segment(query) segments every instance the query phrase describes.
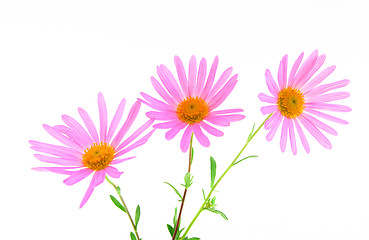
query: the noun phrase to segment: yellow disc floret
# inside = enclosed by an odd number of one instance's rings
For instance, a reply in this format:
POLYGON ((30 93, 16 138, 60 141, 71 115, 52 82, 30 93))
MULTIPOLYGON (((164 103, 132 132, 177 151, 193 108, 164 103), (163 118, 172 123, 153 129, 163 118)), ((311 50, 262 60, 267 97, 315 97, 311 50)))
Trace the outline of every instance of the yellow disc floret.
POLYGON ((280 111, 283 116, 290 118, 295 118, 297 117, 303 112, 304 108, 304 96, 301 92, 300 90, 289 87, 280 91, 278 95, 278 100, 277 104, 280 111))
POLYGON ((176 111, 177 115, 180 120, 189 124, 192 124, 200 122, 206 117, 209 111, 209 109, 207 104, 204 99, 196 97, 188 97, 178 104, 176 111))
POLYGON ((99 144, 95 143, 85 150, 82 159, 84 166, 91 169, 96 171, 105 169, 110 163, 114 158, 115 151, 113 147, 106 143, 102 142, 99 144))

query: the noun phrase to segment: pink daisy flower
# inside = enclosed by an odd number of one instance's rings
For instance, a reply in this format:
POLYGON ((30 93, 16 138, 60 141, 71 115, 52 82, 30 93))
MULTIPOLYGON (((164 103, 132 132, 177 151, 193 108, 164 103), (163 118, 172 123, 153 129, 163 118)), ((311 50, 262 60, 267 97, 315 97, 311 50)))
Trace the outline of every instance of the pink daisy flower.
POLYGON ((113 165, 135 158, 131 157, 122 158, 125 154, 138 147, 145 144, 154 131, 154 129, 136 141, 136 139, 147 129, 153 124, 152 118, 148 121, 122 142, 124 137, 137 117, 141 105, 141 101, 136 101, 132 107, 125 122, 113 139, 115 132, 122 118, 124 111, 126 102, 125 98, 121 101, 108 129, 108 121, 106 104, 103 96, 100 92, 98 95, 98 103, 100 122, 100 134, 98 134, 96 127, 87 112, 83 109, 79 107, 78 111, 88 131, 87 132, 83 126, 70 116, 66 115, 62 115, 62 119, 66 125, 57 125, 52 127, 45 124, 43 126, 46 131, 65 146, 60 146, 31 140, 30 143, 33 150, 43 153, 34 155, 39 161, 60 165, 63 167, 38 167, 33 169, 41 171, 49 171, 55 173, 69 175, 63 182, 67 185, 72 185, 94 173, 91 181, 80 205, 80 209, 85 204, 91 195, 94 189, 104 181, 106 174, 114 178, 119 178, 123 172, 118 171, 113 165))
POLYGON ((330 66, 314 76, 313 76, 325 61, 326 55, 318 55, 318 51, 316 50, 300 65, 303 57, 303 53, 299 56, 292 67, 289 77, 287 77, 287 55, 284 56, 280 62, 278 74, 278 86, 267 68, 265 75, 267 86, 272 96, 260 92, 259 97, 260 101, 273 104, 260 108, 263 114, 274 114, 265 122, 265 127, 269 132, 266 137, 268 141, 272 140, 279 126, 282 124, 280 147, 283 153, 285 151, 288 137, 290 141, 291 147, 293 154, 297 153, 295 130, 297 131, 303 146, 308 154, 310 151, 309 145, 301 125, 324 147, 328 149, 332 148, 331 144, 322 131, 337 136, 337 132, 331 127, 324 123, 316 117, 342 124, 348 124, 348 122, 324 112, 324 111, 339 112, 348 112, 352 110, 347 106, 329 103, 336 100, 345 99, 351 95, 347 92, 339 92, 327 93, 327 92, 347 86, 350 81, 346 79, 331 83, 320 85, 324 79, 328 77, 335 69, 335 66, 330 66))
POLYGON ((222 104, 232 91, 237 82, 237 74, 230 77, 232 72, 232 68, 227 68, 215 83, 214 83, 218 62, 218 57, 215 57, 208 76, 206 80, 207 64, 205 58, 201 59, 199 66, 197 71, 196 57, 192 56, 189 65, 188 76, 186 75, 184 67, 180 58, 176 55, 174 59, 179 81, 179 85, 168 68, 163 65, 157 67, 157 72, 162 84, 152 76, 151 81, 155 89, 164 101, 158 100, 146 94, 141 92, 142 97, 144 98, 143 102, 155 110, 145 113, 150 118, 165 122, 154 125, 154 128, 165 129, 169 129, 165 135, 167 140, 174 138, 183 128, 184 130, 180 144, 180 148, 184 153, 188 150, 191 137, 193 133, 201 145, 208 148, 210 144, 208 137, 204 134, 203 130, 212 135, 218 137, 223 136, 223 132, 212 126, 229 126, 230 122, 239 121, 245 118, 244 116, 236 113, 243 112, 242 109, 215 110, 222 104))

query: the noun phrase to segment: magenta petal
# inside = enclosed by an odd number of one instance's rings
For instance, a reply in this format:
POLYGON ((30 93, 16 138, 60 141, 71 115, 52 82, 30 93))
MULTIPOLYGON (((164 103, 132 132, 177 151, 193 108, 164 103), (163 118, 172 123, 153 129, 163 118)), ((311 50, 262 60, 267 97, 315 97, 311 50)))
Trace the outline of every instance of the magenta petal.
POLYGON ((307 153, 311 152, 310 151, 309 145, 305 135, 297 119, 293 119, 293 121, 295 125, 300 138, 304 148, 307 153))
POLYGON ((292 86, 294 88, 298 88, 295 86, 299 86, 301 81, 306 77, 314 66, 316 61, 318 57, 318 51, 316 50, 307 58, 308 59, 304 61, 296 75, 294 82, 292 86))
POLYGON ((271 141, 274 137, 277 130, 279 126, 282 121, 283 117, 278 111, 277 113, 274 114, 277 114, 276 121, 271 124, 270 130, 267 135, 266 138, 267 141, 271 141))
POLYGON ((82 208, 88 200, 90 197, 94 189, 94 180, 95 176, 94 174, 93 178, 92 178, 90 183, 84 196, 80 205, 80 208, 82 208))
POLYGON ((151 81, 154 88, 157 92, 172 108, 176 108, 177 104, 176 100, 171 96, 170 96, 167 92, 161 85, 154 77, 151 77, 151 81))
POLYGON ((226 114, 232 113, 245 112, 243 111, 245 110, 241 109, 237 108, 239 109, 230 109, 222 110, 212 111, 211 113, 215 115, 226 114))
POLYGON ((219 126, 230 126, 230 121, 229 121, 221 116, 217 115, 213 115, 209 114, 204 120, 205 120, 214 125, 219 126))
POLYGON ((150 111, 146 113, 146 115, 147 117, 152 118, 156 120, 160 120, 169 121, 173 120, 178 119, 177 114, 174 112, 162 112, 150 111))
POLYGON ((54 157, 38 154, 34 154, 35 158, 41 161, 47 163, 51 163, 66 166, 71 166, 82 167, 83 165, 81 160, 77 160, 74 158, 60 158, 54 157))
POLYGON ((215 84, 213 88, 211 90, 207 98, 210 99, 222 88, 229 78, 232 72, 233 68, 231 67, 227 69, 226 69, 215 84))
POLYGON ((75 132, 80 136, 81 136, 81 140, 83 140, 85 144, 89 146, 93 144, 93 141, 90 136, 82 126, 73 118, 69 116, 64 114, 63 116, 62 114, 62 120, 75 132))
POLYGON ((79 136, 72 130, 68 127, 64 125, 55 125, 57 126, 53 126, 53 129, 66 136, 83 149, 84 149, 88 146, 85 146, 83 142, 79 136))
POLYGON ((348 122, 339 118, 323 113, 322 112, 311 109, 305 109, 304 111, 319 117, 327 120, 342 124, 348 124, 348 122))
POLYGON ((79 145, 77 144, 69 138, 62 134, 58 131, 51 127, 45 124, 43 126, 46 131, 52 136, 59 141, 65 145, 73 149, 80 151, 84 149, 79 145))
POLYGON ((159 66, 157 68, 157 72, 160 79, 164 86, 168 92, 174 99, 177 102, 181 101, 182 97, 183 99, 183 94, 180 89, 179 86, 171 73, 164 65, 159 66))
POLYGON ((219 137, 223 136, 224 134, 223 132, 215 128, 208 124, 203 121, 201 122, 200 123, 201 128, 202 128, 210 134, 214 136, 219 137))
POLYGON ((51 144, 44 143, 32 140, 29 141, 29 142, 32 146, 31 148, 37 151, 53 155, 63 158, 64 157, 80 159, 82 157, 82 153, 81 152, 67 147, 59 146, 51 144))
POLYGON ((101 92, 98 95, 98 103, 100 122, 100 142, 106 142, 107 126, 107 121, 108 121, 107 117, 107 113, 106 104, 103 96, 101 92))
POLYGON ((127 100, 123 98, 120 103, 113 118, 109 127, 108 133, 106 138, 106 142, 109 143, 116 130, 117 127, 122 118, 122 116, 124 112, 126 101, 127 100))
POLYGON ((237 79, 238 75, 237 74, 233 76, 232 77, 224 86, 214 97, 210 99, 206 98, 205 100, 209 102, 209 109, 212 110, 216 108, 223 103, 233 90, 238 81, 237 79))
POLYGON ((301 89, 310 79, 313 75, 321 66, 324 62, 326 57, 323 53, 323 55, 317 57, 317 59, 310 71, 305 74, 307 75, 304 76, 296 87, 296 88, 301 89))
POLYGON ((165 137, 167 140, 171 140, 172 139, 184 128, 189 124, 182 122, 180 122, 178 123, 172 128, 170 130, 166 132, 165 137))
POLYGON ((94 180, 94 187, 96 187, 102 183, 104 182, 106 174, 106 170, 104 169, 102 170, 96 171, 93 178, 94 180))
POLYGON ((71 175, 75 172, 74 171, 70 171, 70 169, 76 169, 80 167, 34 167, 36 168, 32 168, 32 170, 41 171, 47 171, 59 174, 71 175))
POLYGON ((350 112, 351 110, 351 108, 343 105, 334 104, 322 103, 306 103, 305 106, 306 109, 312 109, 316 110, 316 109, 328 111, 341 112, 350 112))
POLYGON ((310 115, 306 113, 303 113, 303 117, 304 117, 310 121, 313 125, 319 128, 328 133, 336 136, 337 134, 336 130, 322 122, 310 115))
POLYGON ((94 170, 88 168, 84 168, 82 169, 77 171, 73 173, 70 177, 66 178, 63 182, 67 185, 72 185, 82 180, 91 174, 94 170))
POLYGON ((332 90, 344 87, 348 85, 350 81, 346 79, 335 82, 323 85, 317 87, 312 89, 311 90, 306 92, 305 95, 307 97, 313 97, 324 93, 332 90))
POLYGON ((278 115, 278 113, 274 113, 269 119, 267 119, 264 125, 264 128, 267 130, 269 130, 273 124, 276 120, 278 115))
POLYGON ((334 66, 330 66, 322 71, 315 77, 311 80, 304 86, 301 89, 302 92, 308 92, 319 84, 325 79, 334 71, 336 67, 334 66))
POLYGON ((180 147, 182 151, 182 152, 186 152, 188 150, 189 146, 192 133, 193 132, 191 124, 190 126, 189 124, 185 130, 180 143, 180 147))
POLYGON ((291 69, 290 76, 289 74, 288 82, 287 86, 290 87, 294 84, 295 75, 298 69, 298 67, 299 67, 304 55, 304 53, 301 53, 300 55, 295 62, 291 69))
POLYGON ((79 107, 78 111, 89 132, 94 142, 99 142, 99 139, 97 131, 95 126, 92 120, 88 114, 84 109, 80 108, 79 107))
POLYGON ((208 138, 202 131, 199 124, 195 123, 194 125, 193 123, 193 132, 196 138, 202 146, 207 147, 211 146, 210 145, 210 142, 208 138))
POLYGON ((244 115, 236 114, 232 114, 228 115, 221 115, 219 116, 229 121, 230 122, 234 122, 239 121, 245 119, 245 116, 244 115))
POLYGON ((179 121, 178 120, 175 120, 171 121, 160 123, 153 125, 153 128, 164 129, 169 129, 175 127, 177 124, 178 126, 179 121))
POLYGON ((350 93, 346 92, 334 92, 336 93, 332 93, 321 95, 320 95, 313 97, 312 98, 307 100, 306 103, 313 102, 327 102, 339 100, 347 98, 350 96, 350 93))
POLYGON ((288 127, 287 121, 288 121, 286 117, 285 117, 282 124, 281 136, 280 143, 280 147, 282 152, 284 152, 286 148, 287 141, 288 127))
POLYGON ((280 64, 278 72, 278 80, 279 88, 282 89, 286 88, 287 80, 287 62, 288 57, 286 54, 282 59, 280 63, 280 64))
POLYGON ((188 84, 187 79, 183 65, 182 61, 181 60, 178 56, 175 56, 174 59, 175 64, 179 80, 181 87, 185 97, 189 97, 188 90, 188 84))
POLYGON ((116 178, 120 178, 121 174, 123 174, 123 172, 119 172, 115 167, 109 166, 105 168, 106 173, 111 177, 116 178))
POLYGON ((121 163, 134 158, 136 157, 134 156, 132 157, 131 157, 120 159, 115 159, 109 164, 112 165, 113 165, 121 163))
POLYGON ((267 115, 265 114, 270 114, 278 111, 278 106, 276 105, 269 105, 271 106, 267 106, 261 107, 260 112, 261 110, 262 114, 267 115))
POLYGON ((154 98, 142 92, 140 93, 142 96, 146 101, 144 101, 145 104, 156 110, 163 111, 173 111, 173 107, 169 106, 168 104, 154 98))
POLYGON ((115 154, 115 157, 118 157, 138 147, 146 143, 150 137, 151 137, 155 130, 156 129, 154 129, 137 141, 129 146, 121 150, 115 154))

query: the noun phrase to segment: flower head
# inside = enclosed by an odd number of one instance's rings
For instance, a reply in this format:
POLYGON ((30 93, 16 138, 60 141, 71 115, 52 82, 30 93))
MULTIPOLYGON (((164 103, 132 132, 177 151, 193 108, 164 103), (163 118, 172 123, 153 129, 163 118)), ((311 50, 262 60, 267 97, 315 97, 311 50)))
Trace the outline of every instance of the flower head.
POLYGON ((236 113, 243 112, 242 109, 215 110, 222 104, 232 91, 237 82, 237 74, 231 77, 232 68, 227 68, 215 83, 214 83, 218 62, 218 57, 215 57, 208 76, 206 80, 207 64, 205 58, 201 59, 199 66, 197 71, 196 57, 192 56, 189 65, 188 75, 186 75, 184 67, 180 58, 175 55, 174 60, 179 80, 179 84, 166 66, 162 65, 157 67, 157 72, 162 84, 152 76, 151 81, 155 89, 164 101, 161 101, 144 93, 141 93, 144 103, 153 108, 156 111, 149 111, 146 115, 150 118, 165 122, 154 125, 154 128, 169 129, 165 134, 167 141, 173 138, 183 129, 185 129, 180 144, 181 149, 184 153, 188 150, 189 144, 193 133, 202 146, 208 147, 210 144, 208 137, 204 134, 203 130, 212 135, 218 137, 223 136, 223 132, 211 125, 220 126, 229 126, 230 122, 242 120, 244 116, 236 113))
POLYGON ((352 110, 348 107, 343 105, 333 104, 328 102, 344 99, 351 95, 347 92, 341 92, 327 93, 327 92, 344 87, 350 82, 347 79, 322 85, 319 84, 324 80, 335 70, 335 66, 330 66, 314 76, 313 76, 325 61, 325 55, 318 55, 317 49, 300 66, 303 56, 303 52, 297 59, 291 69, 290 75, 287 77, 287 54, 283 57, 280 63, 278 74, 278 86, 267 68, 265 75, 267 86, 272 96, 267 95, 263 93, 259 93, 259 99, 263 102, 271 103, 271 105, 260 108, 263 114, 274 114, 265 122, 265 127, 269 132, 266 137, 268 141, 272 140, 279 126, 282 124, 280 147, 283 152, 285 151, 288 137, 289 137, 293 154, 297 153, 295 134, 296 129, 304 148, 309 154, 310 150, 309 145, 301 125, 324 147, 328 149, 332 147, 329 141, 322 131, 334 135, 338 135, 335 130, 318 119, 316 117, 342 124, 348 124, 348 122, 323 112, 325 111, 340 112, 347 112, 352 110))
POLYGON ((139 110, 141 105, 141 101, 136 101, 130 110, 126 120, 116 135, 114 135, 124 112, 126 100, 122 99, 108 129, 108 121, 106 104, 103 96, 100 92, 98 95, 98 103, 100 122, 100 135, 97 130, 92 120, 88 114, 84 109, 79 108, 78 111, 87 129, 87 132, 83 126, 70 116, 62 115, 62 119, 66 125, 57 125, 52 127, 45 124, 43 126, 46 131, 65 146, 61 146, 30 140, 31 148, 44 154, 35 154, 34 156, 39 160, 43 162, 61 165, 61 167, 38 167, 33 169, 41 171, 48 171, 60 174, 70 175, 64 181, 65 184, 72 185, 94 173, 88 188, 80 205, 81 208, 87 201, 91 195, 94 189, 104 181, 106 174, 114 178, 119 178, 123 172, 118 171, 113 165, 135 158, 131 157, 122 158, 123 155, 136 148, 146 143, 154 131, 154 129, 142 137, 139 137, 153 124, 152 118, 144 124, 122 142, 123 139, 138 115, 139 110))

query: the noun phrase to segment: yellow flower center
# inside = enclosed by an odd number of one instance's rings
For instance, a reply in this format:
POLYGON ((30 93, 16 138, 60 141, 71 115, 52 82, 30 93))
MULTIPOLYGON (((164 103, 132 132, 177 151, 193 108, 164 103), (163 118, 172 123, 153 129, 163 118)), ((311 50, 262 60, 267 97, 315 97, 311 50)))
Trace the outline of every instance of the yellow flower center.
POLYGON ((115 152, 114 148, 108 144, 103 142, 99 144, 95 143, 91 146, 89 148, 85 149, 82 159, 84 166, 91 169, 96 171, 105 169, 110 163, 114 158, 115 152))
POLYGON ((301 114, 303 112, 304 108, 304 96, 301 92, 300 90, 289 87, 288 88, 281 90, 278 95, 278 100, 277 104, 280 111, 283 116, 290 118, 295 118, 301 114))
POLYGON ((207 104, 204 99, 196 97, 188 97, 178 104, 176 111, 177 115, 180 120, 189 124, 200 122, 207 116, 209 109, 207 104))

